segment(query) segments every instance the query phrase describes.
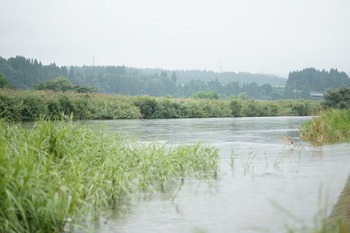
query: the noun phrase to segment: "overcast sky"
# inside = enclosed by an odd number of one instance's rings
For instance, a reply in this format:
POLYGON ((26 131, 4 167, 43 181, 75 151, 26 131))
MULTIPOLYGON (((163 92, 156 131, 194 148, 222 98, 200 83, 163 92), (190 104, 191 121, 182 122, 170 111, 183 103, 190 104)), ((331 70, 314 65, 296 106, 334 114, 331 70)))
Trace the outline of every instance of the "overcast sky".
POLYGON ((289 71, 312 67, 323 69, 337 68, 342 71, 350 72, 350 0, 186 0, 29 0, 0 0, 1 9, 0 20, 0 56, 7 58, 19 55, 40 60, 44 64, 55 63, 59 65, 92 65, 94 56, 95 65, 124 65, 134 67, 162 68, 167 69, 195 69, 220 71, 220 65, 223 71, 238 71, 270 73, 287 75, 289 71))

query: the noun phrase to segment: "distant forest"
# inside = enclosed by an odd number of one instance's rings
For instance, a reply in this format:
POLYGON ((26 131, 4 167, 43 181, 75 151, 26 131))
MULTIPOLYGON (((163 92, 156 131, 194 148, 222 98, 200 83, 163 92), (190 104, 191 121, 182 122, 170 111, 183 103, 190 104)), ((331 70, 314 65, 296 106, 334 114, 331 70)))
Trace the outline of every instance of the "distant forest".
POLYGON ((0 56, 0 71, 13 87, 21 89, 31 89, 40 84, 59 77, 65 77, 74 85, 89 87, 93 87, 97 92, 104 93, 126 95, 136 95, 165 96, 182 97, 201 96, 197 93, 215 92, 221 98, 226 98, 232 96, 243 95, 257 99, 273 99, 300 98, 311 99, 310 91, 318 91, 322 92, 331 87, 337 87, 343 84, 350 86, 350 78, 344 73, 333 69, 329 72, 323 71, 319 71, 313 68, 309 68, 301 71, 290 72, 288 80, 273 75, 229 72, 219 73, 210 71, 190 70, 179 70, 173 71, 158 69, 143 69, 120 66, 72 66, 68 67, 64 66, 60 67, 53 63, 49 65, 44 65, 39 61, 35 59, 29 59, 22 56, 18 56, 14 58, 5 59, 0 56))
POLYGON ((324 70, 320 71, 313 68, 308 68, 301 71, 290 72, 288 78, 285 89, 285 98, 291 99, 296 98, 310 99, 310 93, 315 92, 324 93, 327 89, 340 87, 341 85, 345 85, 350 86, 350 79, 345 72, 340 72, 336 69, 332 69, 328 72, 324 70))

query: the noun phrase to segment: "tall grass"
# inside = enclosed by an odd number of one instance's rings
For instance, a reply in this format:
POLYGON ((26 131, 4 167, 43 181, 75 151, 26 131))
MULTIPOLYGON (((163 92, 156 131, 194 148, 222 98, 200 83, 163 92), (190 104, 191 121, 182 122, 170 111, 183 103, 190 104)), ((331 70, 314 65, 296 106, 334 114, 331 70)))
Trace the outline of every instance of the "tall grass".
POLYGON ((330 109, 323 112, 321 112, 320 116, 315 117, 311 120, 304 123, 301 128, 301 137, 302 139, 310 142, 315 145, 321 145, 324 143, 329 143, 343 141, 350 139, 350 109, 346 110, 330 109))
POLYGON ((97 218, 105 207, 117 211, 123 208, 128 199, 141 196, 145 193, 169 190, 187 177, 213 177, 218 167, 218 153, 216 149, 200 144, 179 146, 175 148, 170 148, 162 146, 140 144, 128 141, 116 135, 112 135, 101 130, 95 130, 72 122, 41 120, 29 126, 5 123, 0 120, 0 232, 62 232, 68 221, 70 227, 78 227, 91 220, 92 217, 97 218))

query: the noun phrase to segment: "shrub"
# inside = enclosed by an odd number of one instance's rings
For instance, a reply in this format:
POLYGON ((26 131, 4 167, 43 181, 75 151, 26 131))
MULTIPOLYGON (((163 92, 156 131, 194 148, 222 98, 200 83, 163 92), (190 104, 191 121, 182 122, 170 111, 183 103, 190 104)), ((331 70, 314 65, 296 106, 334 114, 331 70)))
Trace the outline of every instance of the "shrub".
POLYGON ((208 91, 203 91, 197 92, 192 95, 192 98, 207 99, 218 99, 220 98, 218 93, 214 91, 210 91, 210 90, 208 91))
POLYGON ((158 118, 155 116, 157 116, 161 115, 158 103, 154 97, 142 96, 144 97, 138 97, 136 101, 135 100, 135 105, 139 108, 143 118, 145 119, 158 118))
POLYGON ((18 121, 22 119, 21 110, 21 102, 19 98, 14 96, 11 96, 3 94, 0 93, 0 118, 6 119, 10 121, 18 121))
POLYGON ((347 85, 342 85, 340 88, 336 89, 331 89, 327 91, 324 97, 324 106, 327 108, 333 108, 346 109, 350 109, 350 87, 346 86, 347 85))
POLYGON ((234 99, 230 101, 230 105, 231 111, 232 116, 236 117, 240 117, 243 116, 242 113, 242 101, 238 99, 234 99))
POLYGON ((65 95, 62 95, 58 97, 58 101, 61 107, 62 111, 62 113, 68 116, 77 113, 77 107, 76 107, 74 102, 69 98, 65 95))
POLYGON ((43 99, 38 96, 30 96, 28 97, 23 99, 23 103, 22 105, 21 112, 22 120, 28 121, 32 121, 38 119, 42 116, 46 116, 47 114, 47 106, 44 101, 43 99))
POLYGON ((0 88, 5 88, 10 86, 9 82, 8 81, 1 72, 0 74, 0 88))

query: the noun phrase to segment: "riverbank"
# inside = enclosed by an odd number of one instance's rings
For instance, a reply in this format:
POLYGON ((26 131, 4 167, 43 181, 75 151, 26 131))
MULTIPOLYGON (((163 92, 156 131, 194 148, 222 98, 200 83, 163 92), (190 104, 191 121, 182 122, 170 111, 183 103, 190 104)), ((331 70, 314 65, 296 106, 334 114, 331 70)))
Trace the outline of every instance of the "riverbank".
POLYGON ((180 99, 168 97, 132 96, 121 96, 93 93, 85 94, 70 92, 62 92, 23 90, 0 89, 0 118, 10 121, 33 121, 43 117, 51 119, 59 119, 73 115, 75 120, 119 119, 159 119, 182 118, 232 117, 248 117, 271 116, 300 116, 311 115, 319 110, 321 103, 316 101, 292 100, 266 101, 260 101, 252 99, 235 97, 217 100, 192 98, 180 99))
POLYGON ((319 116, 315 117, 311 120, 306 122, 302 125, 300 130, 302 139, 311 143, 315 145, 321 145, 325 143, 329 143, 340 142, 345 141, 350 139, 350 109, 339 110, 341 109, 329 109, 321 112, 319 116))

